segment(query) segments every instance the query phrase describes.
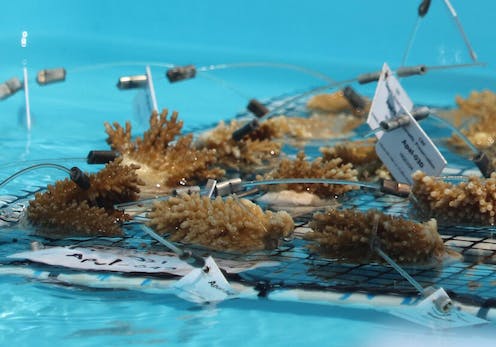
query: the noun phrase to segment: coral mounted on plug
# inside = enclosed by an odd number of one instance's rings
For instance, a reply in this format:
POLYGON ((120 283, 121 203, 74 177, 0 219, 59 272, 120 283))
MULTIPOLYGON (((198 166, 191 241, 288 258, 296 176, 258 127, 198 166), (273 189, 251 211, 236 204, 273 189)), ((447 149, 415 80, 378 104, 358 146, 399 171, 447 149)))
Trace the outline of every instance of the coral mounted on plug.
POLYGON ((168 191, 173 187, 192 184, 223 176, 224 170, 214 167, 217 161, 215 151, 207 149, 197 149, 192 145, 193 135, 179 136, 184 122, 178 120, 178 113, 174 112, 168 120, 167 116, 169 111, 165 110, 159 115, 154 111, 150 118, 150 127, 142 137, 138 137, 132 142, 131 137, 131 125, 128 121, 123 129, 117 122, 112 125, 105 123, 106 132, 109 136, 107 140, 113 150, 120 152, 124 163, 138 164, 140 168, 137 172, 140 178, 145 182, 145 186, 142 190, 144 194, 151 194, 168 191))
POLYGON ((114 236, 122 234, 120 224, 130 218, 125 214, 114 209, 114 204, 138 200, 139 186, 143 184, 136 174, 137 166, 133 165, 121 165, 121 159, 116 159, 99 172, 88 176, 90 184, 85 190, 72 181, 68 179, 56 182, 55 185, 49 185, 46 192, 36 194, 34 200, 30 201, 27 216, 32 225, 37 228, 37 233, 50 237, 73 236, 114 236))
POLYGON ((271 141, 275 138, 281 137, 283 133, 280 128, 273 127, 267 122, 262 123, 258 128, 237 141, 232 138, 233 132, 239 127, 239 123, 235 121, 231 121, 228 125, 222 122, 214 129, 201 135, 195 144, 197 148, 215 151, 218 160, 218 164, 229 169, 239 170, 243 172, 247 171, 251 171, 265 164, 271 160, 279 156, 281 149, 281 144, 271 141))
POLYGON ((344 164, 351 163, 358 172, 358 178, 362 180, 391 179, 391 176, 389 172, 377 155, 375 149, 375 140, 361 140, 363 141, 346 142, 340 143, 332 147, 323 147, 320 150, 323 155, 323 161, 329 161, 338 158, 342 160, 344 164))
MULTIPOLYGON (((318 158, 311 162, 306 161, 304 152, 298 152, 296 160, 282 159, 278 167, 263 176, 258 176, 257 179, 266 180, 288 178, 321 178, 352 181, 357 181, 357 176, 358 172, 354 169, 352 164, 343 164, 342 158, 337 158, 326 161, 322 158, 318 158)), ((283 184, 277 186, 276 190, 292 190, 298 192, 309 192, 323 198, 328 198, 340 195, 346 192, 357 188, 356 186, 346 185, 318 184, 283 184)))
POLYGON ((313 231, 305 234, 305 238, 311 241, 310 249, 323 257, 335 259, 345 262, 359 263, 382 262, 381 258, 373 248, 377 246, 395 261, 402 264, 430 264, 442 261, 447 252, 441 238, 438 233, 436 220, 433 219, 425 223, 418 223, 387 215, 377 211, 362 212, 355 210, 343 210, 329 209, 322 213, 316 213, 310 223, 310 227, 313 231))
POLYGON ((183 194, 164 201, 157 202, 149 214, 150 220, 149 225, 160 234, 170 234, 170 240, 201 245, 218 251, 235 251, 246 252, 259 250, 272 249, 277 247, 281 238, 288 235, 293 231, 294 223, 288 213, 283 211, 275 213, 270 211, 265 212, 257 205, 248 200, 232 197, 212 199, 206 196, 183 194))
MULTIPOLYGON (((446 114, 447 117, 453 118, 456 125, 469 124, 461 130, 473 144, 480 150, 493 150, 494 155, 494 144, 496 140, 496 122, 494 122, 494 116, 496 113, 496 94, 487 90, 479 92, 473 92, 465 99, 457 95, 456 102, 459 108, 446 114)), ((459 147, 466 147, 462 140, 455 134, 450 140, 450 144, 459 147)))
POLYGON ((420 208, 419 212, 439 219, 440 222, 453 224, 460 223, 465 224, 490 225, 494 225, 496 221, 496 173, 493 173, 490 178, 480 178, 473 176, 467 178, 467 181, 456 184, 446 182, 441 179, 436 177, 428 176, 423 172, 417 171, 413 176, 414 183, 412 188, 413 200, 420 208))

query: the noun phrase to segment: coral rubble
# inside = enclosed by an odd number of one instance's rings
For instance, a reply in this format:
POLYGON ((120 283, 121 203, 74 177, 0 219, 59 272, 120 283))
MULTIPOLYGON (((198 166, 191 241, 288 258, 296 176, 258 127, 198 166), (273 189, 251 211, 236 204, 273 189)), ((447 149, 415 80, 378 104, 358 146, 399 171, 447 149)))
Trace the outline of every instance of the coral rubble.
POLYGON ((84 190, 68 179, 56 182, 55 185, 49 185, 46 192, 36 194, 35 199, 30 202, 27 215, 29 221, 36 227, 38 233, 49 236, 80 236, 97 235, 106 236, 121 235, 120 223, 126 220, 128 216, 113 209, 114 204, 138 200, 139 187, 142 183, 136 174, 137 166, 132 165, 128 166, 121 165, 122 160, 119 158, 108 164, 98 173, 89 175, 90 185, 89 189, 84 190))
MULTIPOLYGON (((257 179, 272 179, 295 178, 318 178, 342 180, 357 181, 357 172, 350 163, 344 164, 341 158, 331 159, 325 162, 322 158, 318 158, 311 162, 306 161, 304 152, 298 152, 296 160, 282 159, 277 168, 263 176, 258 176, 257 179)), ((324 198, 328 198, 335 195, 339 195, 356 188, 350 185, 314 184, 282 184, 276 186, 278 190, 293 190, 299 192, 310 192, 324 198)))
POLYGON ((456 184, 449 183, 435 177, 428 176, 424 173, 419 171, 413 174, 414 183, 412 189, 414 200, 419 206, 422 212, 439 219, 440 222, 459 223, 466 223, 486 225, 495 225, 496 203, 496 173, 493 173, 490 178, 469 177, 467 181, 456 184))
POLYGON ((151 219, 149 225, 161 234, 170 233, 170 240, 198 244, 212 249, 219 250, 239 251, 244 252, 267 249, 272 249, 277 247, 279 239, 291 233, 294 227, 292 218, 285 212, 274 213, 269 211, 265 212, 257 205, 248 200, 229 197, 223 200, 220 196, 213 200, 205 196, 195 195, 181 195, 155 204, 149 215, 151 219))
POLYGON ((113 127, 108 123, 104 123, 108 137, 107 141, 113 149, 120 152, 124 159, 124 163, 133 163, 139 165, 138 175, 142 178, 146 185, 144 189, 153 191, 163 185, 169 188, 181 185, 192 184, 212 178, 218 178, 224 174, 223 170, 213 167, 217 160, 215 151, 207 149, 194 149, 192 135, 179 136, 183 125, 183 121, 178 121, 178 115, 175 111, 168 120, 167 116, 169 111, 165 110, 159 116, 155 111, 150 118, 150 128, 144 133, 143 138, 138 137, 133 142, 131 138, 131 125, 128 121, 123 129, 118 123, 114 123, 113 127))
POLYGON ((316 213, 310 223, 313 232, 305 234, 305 238, 312 241, 310 248, 321 256, 336 259, 340 261, 357 263, 384 262, 374 249, 375 244, 395 261, 402 264, 426 264, 442 259, 446 252, 443 242, 437 231, 437 221, 433 219, 425 223, 416 223, 397 217, 389 216, 377 211, 362 212, 355 210, 343 210, 329 209, 322 213, 316 213))

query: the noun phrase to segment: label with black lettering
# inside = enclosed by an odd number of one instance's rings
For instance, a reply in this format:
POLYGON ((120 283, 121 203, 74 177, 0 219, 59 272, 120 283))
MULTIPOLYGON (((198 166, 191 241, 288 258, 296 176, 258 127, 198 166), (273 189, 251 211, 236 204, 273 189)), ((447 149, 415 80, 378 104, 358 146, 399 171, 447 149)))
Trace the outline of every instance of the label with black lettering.
POLYGON ((396 116, 400 113, 409 117, 409 124, 387 132, 383 131, 377 133, 378 141, 376 145, 376 151, 379 157, 397 181, 405 183, 412 184, 412 175, 415 171, 420 170, 431 176, 439 176, 447 163, 445 159, 436 146, 410 113, 413 107, 413 103, 386 63, 385 63, 379 80, 369 115, 368 123, 373 130, 378 127, 380 122, 396 116))

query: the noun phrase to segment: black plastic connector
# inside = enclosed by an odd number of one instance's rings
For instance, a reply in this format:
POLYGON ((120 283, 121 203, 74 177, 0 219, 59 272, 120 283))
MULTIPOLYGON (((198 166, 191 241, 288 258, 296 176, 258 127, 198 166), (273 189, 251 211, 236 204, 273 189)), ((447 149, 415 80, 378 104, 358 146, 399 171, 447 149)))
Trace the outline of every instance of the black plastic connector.
POLYGON ((381 71, 376 71, 378 72, 374 72, 362 74, 357 77, 357 80, 359 84, 366 84, 371 82, 375 82, 379 80, 381 73, 381 71))
POLYGON ((172 83, 188 79, 193 79, 196 75, 196 67, 193 65, 185 65, 187 66, 182 66, 171 68, 166 71, 166 76, 170 83, 172 83))
POLYGON ((421 4, 419 5, 418 10, 418 16, 420 17, 424 17, 427 13, 430 7, 431 1, 432 0, 423 0, 421 4))
POLYGON ((77 167, 72 167, 70 170, 70 179, 78 185, 81 189, 86 190, 90 188, 90 180, 88 176, 84 173, 77 167))
POLYGON ((118 152, 110 150, 93 150, 88 153, 87 159, 87 163, 90 164, 106 164, 116 159, 119 154, 118 152))
POLYGON ((251 99, 248 104, 247 106, 247 110, 254 114, 256 117, 260 118, 269 113, 269 109, 266 106, 256 99, 251 99))
POLYGON ((260 124, 257 119, 254 119, 250 122, 249 122, 240 128, 233 132, 232 137, 233 141, 239 141, 241 140, 247 135, 258 128, 260 124))
POLYGON ((489 178, 490 177, 492 172, 494 172, 494 168, 490 159, 487 155, 486 153, 481 151, 472 159, 473 163, 478 167, 482 174, 485 178, 489 178))
POLYGON ((8 97, 14 94, 18 91, 23 88, 23 84, 17 77, 13 77, 1 84, 0 85, 0 100, 6 99, 8 97))
POLYGON ((363 110, 367 107, 367 102, 365 98, 360 95, 350 86, 346 86, 342 91, 344 96, 352 107, 355 109, 359 110, 363 110))
POLYGON ((428 69, 426 65, 416 65, 418 66, 401 67, 396 70, 396 74, 400 77, 407 77, 415 75, 423 75, 427 73, 428 69))

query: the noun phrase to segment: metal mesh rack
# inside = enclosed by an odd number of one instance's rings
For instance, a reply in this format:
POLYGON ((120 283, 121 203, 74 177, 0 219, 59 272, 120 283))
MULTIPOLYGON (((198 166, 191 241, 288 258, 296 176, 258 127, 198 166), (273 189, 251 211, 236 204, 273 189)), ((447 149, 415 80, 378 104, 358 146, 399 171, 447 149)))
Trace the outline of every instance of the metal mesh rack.
MULTIPOLYGON (((343 292, 356 291, 371 293, 382 293, 415 295, 416 291, 407 281, 390 266, 379 264, 348 264, 330 259, 323 259, 309 252, 306 241, 297 237, 284 243, 274 251, 245 254, 213 252, 200 248, 194 248, 201 254, 211 253, 214 257, 242 262, 251 261, 276 261, 277 265, 252 269, 235 275, 236 279, 268 290, 280 287, 326 290, 343 292)), ((454 226, 446 226, 440 225, 439 230, 447 247, 462 255, 462 260, 431 266, 404 267, 406 271, 424 287, 431 286, 443 287, 451 296, 459 301, 484 307, 496 307, 496 231, 496 227, 454 226)), ((130 224, 126 229, 126 237, 110 238, 69 238, 62 240, 47 240, 28 235, 22 230, 16 233, 0 233, 0 258, 5 262, 4 256, 24 247, 32 240, 41 240, 46 246, 93 246, 98 245, 136 249, 145 251, 163 249, 161 245, 151 239, 137 226, 130 224), (12 239, 16 239, 17 246, 13 246, 12 239)), ((390 215, 412 218, 411 202, 407 199, 370 192, 361 190, 348 193, 340 200, 341 208, 355 208, 363 211, 375 209, 390 215)), ((24 206, 36 188, 23 195, 0 197, 0 227, 9 227, 10 223, 2 212, 24 206)), ((446 148, 441 147, 441 151, 449 154, 450 168, 446 171, 452 175, 462 175, 474 172, 470 162, 449 152, 446 148)), ((312 215, 299 216, 295 222, 299 225, 304 225, 312 215)), ((291 105, 289 111, 301 108, 301 104, 291 105)), ((316 152, 318 148, 309 146, 306 150, 316 152)))

